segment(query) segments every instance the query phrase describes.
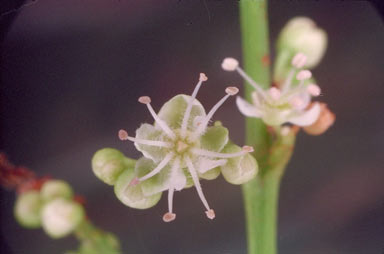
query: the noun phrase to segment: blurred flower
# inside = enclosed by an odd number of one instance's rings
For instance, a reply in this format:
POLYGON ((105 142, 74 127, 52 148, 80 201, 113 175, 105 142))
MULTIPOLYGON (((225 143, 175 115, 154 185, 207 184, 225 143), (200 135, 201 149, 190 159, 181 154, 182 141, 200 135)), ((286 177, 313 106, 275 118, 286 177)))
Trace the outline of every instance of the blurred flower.
POLYGON ((324 54, 327 46, 327 35, 325 31, 317 27, 314 21, 309 18, 305 17, 297 17, 290 20, 283 28, 279 36, 278 41, 277 47, 278 51, 290 51, 294 54, 301 52, 307 56, 307 61, 305 65, 306 68, 312 68, 316 66, 320 61, 324 54))
POLYGON ((320 95, 320 88, 313 83, 309 82, 312 75, 309 70, 301 70, 306 62, 307 58, 304 54, 300 53, 293 57, 291 62, 292 66, 287 78, 280 88, 273 87, 266 91, 246 74, 238 65, 238 60, 231 58, 225 58, 222 64, 222 68, 227 71, 236 71, 251 85, 256 89, 252 94, 252 104, 237 96, 237 105, 240 111, 246 116, 260 118, 268 125, 273 126, 278 126, 285 123, 289 123, 300 126, 307 126, 312 124, 318 119, 320 112, 320 103, 314 103, 308 108, 311 101, 311 97, 320 95), (294 86, 294 75, 299 83, 294 86))
POLYGON ((25 227, 30 228, 39 228, 41 225, 41 208, 43 204, 39 191, 33 190, 20 194, 17 198, 14 210, 14 215, 19 224, 25 227))
POLYGON ((84 210, 82 206, 76 202, 67 199, 61 198, 57 198, 45 204, 42 210, 41 219, 42 217, 42 225, 45 232, 53 238, 60 238, 66 236, 72 232, 81 222, 84 218, 84 210))

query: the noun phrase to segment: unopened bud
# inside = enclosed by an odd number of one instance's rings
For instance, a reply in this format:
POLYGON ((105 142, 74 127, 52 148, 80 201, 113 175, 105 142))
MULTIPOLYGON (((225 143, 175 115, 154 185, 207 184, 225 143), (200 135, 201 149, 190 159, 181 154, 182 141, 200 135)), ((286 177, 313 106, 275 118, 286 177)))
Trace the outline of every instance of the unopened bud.
POLYGON ((122 171, 130 167, 134 167, 134 160, 129 159, 125 157, 121 152, 115 149, 109 148, 105 148, 96 152, 92 159, 92 168, 95 175, 101 180, 106 183, 110 185, 114 185, 122 171))
POLYGON ((320 105, 321 109, 320 114, 316 122, 309 126, 305 127, 304 126, 304 130, 307 134, 312 135, 321 135, 331 127, 335 121, 335 114, 330 111, 325 103, 321 103, 320 105))
POLYGON ((284 27, 281 32, 279 36, 278 43, 278 51, 288 51, 294 54, 300 52, 307 56, 307 60, 305 66, 308 68, 312 68, 316 66, 320 61, 324 54, 327 46, 327 35, 323 29, 318 28, 314 22, 310 19, 306 17, 297 17, 290 20, 284 27))
POLYGON ((47 201, 53 200, 53 199, 61 197, 61 198, 70 199, 72 198, 73 192, 70 186, 67 182, 60 180, 50 180, 46 182, 45 182, 40 191, 42 199, 46 202, 47 201))
POLYGON ((71 200, 67 200, 62 198, 58 198, 49 202, 43 207, 42 212, 42 224, 43 228, 47 234, 53 238, 60 238, 66 236, 74 231, 84 218, 84 208, 79 204, 71 200))
POLYGON ((18 196, 15 206, 14 210, 14 214, 17 221, 23 226, 29 228, 36 228, 40 227, 41 223, 41 213, 40 215, 41 210, 42 202, 39 191, 32 190, 34 191, 29 191, 22 194, 18 196))
MULTIPOLYGON (((241 184, 245 183, 254 178, 258 171, 258 165, 256 161, 253 156, 248 153, 244 155, 228 159, 227 163, 220 167, 222 173, 224 177, 229 183, 236 184, 241 184)), ((221 152, 224 153, 233 153, 238 152, 244 149, 250 152, 253 151, 253 148, 249 146, 245 146, 242 148, 238 146, 231 143, 232 144, 227 144, 221 152)))

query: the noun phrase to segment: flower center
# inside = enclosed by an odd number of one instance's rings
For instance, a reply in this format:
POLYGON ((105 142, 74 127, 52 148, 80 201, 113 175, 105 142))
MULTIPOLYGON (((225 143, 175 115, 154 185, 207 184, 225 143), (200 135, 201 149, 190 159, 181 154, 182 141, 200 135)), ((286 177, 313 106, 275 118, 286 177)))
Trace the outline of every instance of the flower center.
POLYGON ((177 141, 176 146, 176 151, 179 153, 184 153, 189 147, 189 145, 183 141, 182 140, 178 140, 180 141, 177 141))

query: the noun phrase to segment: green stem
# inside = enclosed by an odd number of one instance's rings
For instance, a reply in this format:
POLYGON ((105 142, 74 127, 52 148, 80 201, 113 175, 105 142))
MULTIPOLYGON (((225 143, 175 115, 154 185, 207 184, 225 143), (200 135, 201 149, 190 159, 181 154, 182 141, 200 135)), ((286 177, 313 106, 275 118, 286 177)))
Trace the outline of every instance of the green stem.
MULTIPOLYGON (((257 177, 248 183, 243 185, 243 193, 246 216, 248 251, 249 254, 273 254, 277 253, 277 245, 276 236, 278 201, 280 180, 286 165, 291 155, 295 136, 293 132, 286 136, 280 136, 279 129, 274 129, 274 136, 268 132, 267 128, 260 119, 252 118, 246 118, 246 139, 247 145, 252 145, 255 149, 255 156, 259 163, 260 172, 257 177)), ((240 14, 243 48, 243 58, 245 70, 255 81, 266 89, 270 86, 269 45, 267 6, 267 0, 240 0, 240 14)), ((247 83, 245 86, 245 97, 249 100, 254 89, 247 83)))

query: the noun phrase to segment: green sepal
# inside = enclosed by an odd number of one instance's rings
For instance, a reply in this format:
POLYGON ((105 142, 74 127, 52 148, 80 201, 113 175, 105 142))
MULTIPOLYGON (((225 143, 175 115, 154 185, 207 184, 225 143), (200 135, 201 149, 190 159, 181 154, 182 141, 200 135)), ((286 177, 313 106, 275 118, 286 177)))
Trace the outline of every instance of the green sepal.
POLYGON ((97 151, 94 155, 92 159, 92 168, 95 175, 101 180, 105 183, 110 185, 114 185, 122 171, 128 168, 132 168, 135 164, 135 160, 127 158, 122 154, 119 150, 111 148, 105 148, 97 151))
POLYGON ((14 215, 18 223, 22 226, 28 228, 39 228, 41 225, 41 208, 43 203, 39 191, 32 190, 19 195, 17 198, 14 209, 14 215))
MULTIPOLYGON (((249 154, 245 154, 245 155, 228 159, 227 163, 221 167, 221 171, 226 181, 230 183, 240 185, 238 184, 243 184, 247 182, 255 177, 258 171, 258 165, 256 160, 253 156, 249 154)), ((222 153, 234 153, 239 152, 243 149, 235 144, 229 143, 222 151, 222 153)))
POLYGON ((120 201, 127 206, 138 209, 146 209, 152 207, 157 204, 160 199, 162 194, 161 192, 150 196, 145 196, 142 190, 142 183, 132 186, 129 185, 136 175, 134 169, 128 169, 123 172, 118 179, 114 187, 115 194, 120 201))

